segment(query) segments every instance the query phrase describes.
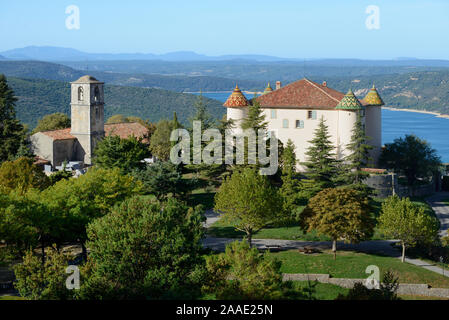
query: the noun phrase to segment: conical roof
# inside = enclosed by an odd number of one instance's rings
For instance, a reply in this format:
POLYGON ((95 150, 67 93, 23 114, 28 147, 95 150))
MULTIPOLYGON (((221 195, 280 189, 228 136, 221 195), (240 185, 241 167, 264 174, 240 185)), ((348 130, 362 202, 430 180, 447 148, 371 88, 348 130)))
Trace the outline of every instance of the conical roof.
POLYGON ((366 105, 375 106, 380 106, 384 105, 384 103, 377 90, 374 85, 373 86, 363 100, 363 101, 366 105))
POLYGON ((269 82, 263 93, 264 94, 266 94, 272 92, 273 90, 270 85, 270 84, 269 82))
POLYGON ((233 92, 224 104, 225 107, 245 107, 249 105, 248 101, 239 88, 237 84, 233 92))
POLYGON ((344 97, 338 104, 335 109, 350 110, 359 110, 363 109, 363 106, 354 94, 351 89, 350 89, 346 95, 344 97))

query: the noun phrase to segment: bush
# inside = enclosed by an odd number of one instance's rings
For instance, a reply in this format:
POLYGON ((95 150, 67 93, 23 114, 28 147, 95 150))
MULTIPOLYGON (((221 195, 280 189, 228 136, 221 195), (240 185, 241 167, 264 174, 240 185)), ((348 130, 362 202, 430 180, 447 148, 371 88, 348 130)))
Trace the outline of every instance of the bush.
POLYGON ((69 257, 62 253, 58 253, 55 247, 46 249, 48 250, 44 264, 42 264, 42 259, 33 254, 31 250, 27 252, 23 258, 23 262, 15 266, 14 270, 17 280, 15 286, 22 297, 34 300, 66 300, 72 298, 72 292, 66 288, 66 280, 68 276, 65 271, 68 265, 69 257))
POLYGON ((442 183, 442 190, 445 191, 449 191, 449 176, 443 176, 442 183))
POLYGON ((278 260, 271 258, 266 254, 260 255, 256 248, 251 248, 246 241, 235 241, 227 246, 225 253, 208 257, 206 262, 207 268, 208 280, 203 286, 203 292, 207 294, 215 294, 218 299, 268 300, 291 298, 306 298, 304 293, 293 290, 291 282, 283 282, 282 278, 282 274, 280 270, 281 264, 278 260))

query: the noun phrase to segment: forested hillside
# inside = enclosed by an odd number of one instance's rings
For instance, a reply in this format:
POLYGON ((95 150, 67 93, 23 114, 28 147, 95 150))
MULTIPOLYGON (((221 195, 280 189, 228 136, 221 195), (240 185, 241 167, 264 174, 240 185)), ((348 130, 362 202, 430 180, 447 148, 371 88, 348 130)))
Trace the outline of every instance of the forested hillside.
MULTIPOLYGON (((148 88, 150 87, 163 89, 180 92, 221 91, 226 91, 231 90, 235 87, 236 81, 232 79, 204 76, 170 76, 155 74, 134 73, 132 74, 122 73, 106 72, 90 69, 87 71, 73 69, 63 65, 52 63, 37 61, 0 61, 0 72, 10 77, 56 80, 67 81, 74 81, 85 74, 89 74, 108 84, 124 86, 132 86, 148 88)), ((251 90, 266 85, 266 81, 241 80, 238 85, 244 90, 251 90)))
POLYGON ((328 86, 345 93, 351 87, 359 98, 363 98, 374 83, 387 106, 400 108, 433 111, 445 114, 449 114, 449 71, 430 71, 428 72, 421 72, 402 74, 371 76, 372 77, 342 78, 317 78, 312 80, 320 81, 327 80, 328 86))
MULTIPOLYGON (((154 122, 164 118, 173 118, 173 111, 177 111, 178 119, 185 124, 194 111, 194 104, 198 97, 194 95, 173 92, 161 89, 129 87, 105 85, 105 117, 107 118, 114 114, 122 114, 126 116, 137 116, 154 122)), ((17 103, 17 114, 19 119, 33 128, 36 124, 38 119, 47 114, 58 112, 62 112, 70 115, 70 84, 66 82, 38 79, 24 79, 9 77, 8 81, 19 100, 17 103)), ((210 114, 219 119, 225 113, 225 109, 220 102, 210 99, 204 98, 210 114)))

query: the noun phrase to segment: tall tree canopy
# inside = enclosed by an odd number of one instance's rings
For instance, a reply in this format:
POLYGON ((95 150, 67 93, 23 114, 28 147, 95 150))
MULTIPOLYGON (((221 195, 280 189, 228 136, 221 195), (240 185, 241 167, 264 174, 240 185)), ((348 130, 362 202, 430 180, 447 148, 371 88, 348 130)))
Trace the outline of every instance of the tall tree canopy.
POLYGON ((144 143, 143 139, 132 136, 128 138, 123 139, 118 136, 109 136, 99 141, 94 151, 94 158, 93 160, 96 165, 103 168, 120 168, 123 173, 129 173, 136 169, 143 169, 146 164, 141 162, 150 155, 148 144, 144 143))
POLYGON ((386 168, 392 169, 406 177, 408 185, 411 186, 415 185, 419 179, 426 179, 433 175, 438 169, 441 163, 441 159, 437 154, 436 150, 432 148, 428 142, 419 138, 414 135, 407 135, 403 138, 396 138, 393 143, 386 144, 379 159, 380 165, 386 168))
POLYGON ((333 241, 332 249, 335 257, 337 248, 336 241, 340 239, 347 241, 356 243, 370 238, 373 233, 375 222, 371 215, 371 209, 368 199, 359 192, 355 190, 347 188, 331 188, 323 190, 311 199, 301 215, 301 224, 304 229, 310 231, 315 229, 321 234, 329 236, 333 241))
POLYGON ((382 205, 381 213, 379 219, 379 229, 389 237, 400 240, 402 247, 402 262, 405 261, 406 248, 415 246, 418 242, 426 244, 431 243, 437 238, 439 229, 439 221, 433 216, 425 212, 424 207, 413 203, 409 198, 400 198, 395 195, 385 200, 382 205))
POLYGON ((246 168, 241 171, 234 171, 231 177, 227 177, 219 189, 215 197, 215 210, 222 213, 224 219, 232 223, 235 228, 246 233, 248 241, 251 246, 252 235, 263 227, 279 218, 282 211, 282 199, 279 194, 278 190, 271 185, 267 177, 259 174, 257 170, 250 168, 246 168))
POLYGON ((305 174, 308 180, 303 181, 303 187, 309 190, 309 194, 312 196, 321 190, 335 186, 335 180, 337 179, 339 172, 338 167, 339 163, 336 159, 336 155, 334 152, 335 146, 330 140, 330 136, 328 127, 325 123, 324 117, 322 117, 317 128, 314 133, 314 138, 309 142, 310 146, 305 153, 307 158, 305 162, 302 163, 306 168, 305 174))
POLYGON ((2 74, 0 74, 0 162, 13 159, 15 158, 21 146, 26 145, 26 131, 23 125, 16 118, 15 107, 15 103, 17 100, 12 89, 8 85, 6 77, 2 74))

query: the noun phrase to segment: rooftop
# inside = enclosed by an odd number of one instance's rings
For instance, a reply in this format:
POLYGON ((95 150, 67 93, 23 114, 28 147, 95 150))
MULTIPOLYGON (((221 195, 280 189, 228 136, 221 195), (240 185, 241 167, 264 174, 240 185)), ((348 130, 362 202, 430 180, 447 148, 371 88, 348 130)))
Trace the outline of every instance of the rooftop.
POLYGON ((86 75, 79 78, 79 79, 71 83, 104 83, 100 81, 99 81, 95 78, 94 77, 89 75, 86 75))
POLYGON ((237 84, 233 92, 224 104, 225 107, 245 107, 249 105, 248 101, 239 88, 237 84))

